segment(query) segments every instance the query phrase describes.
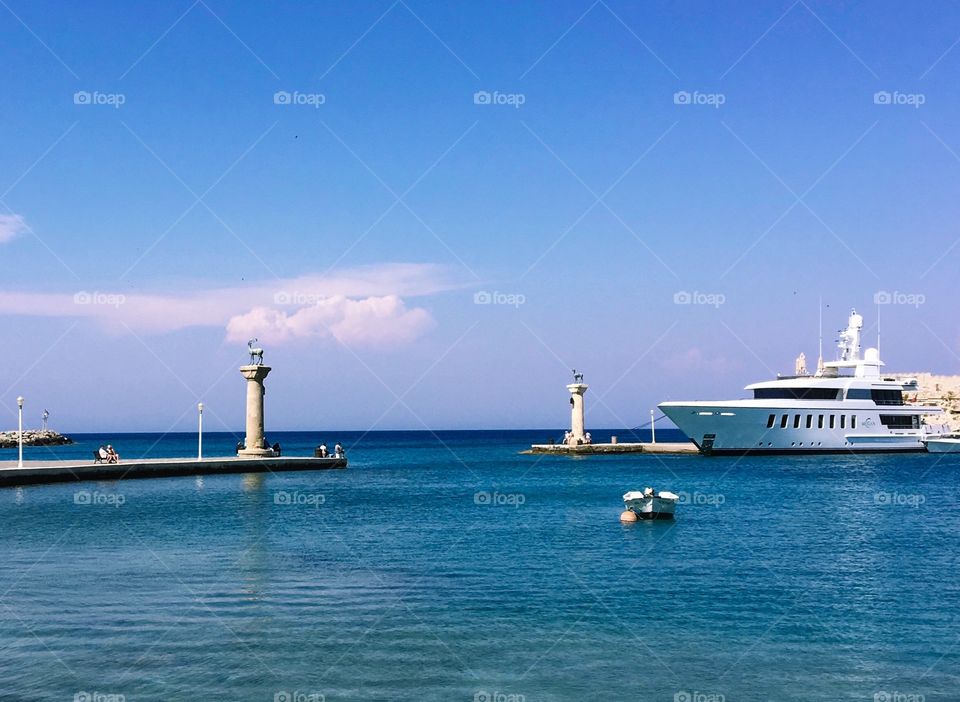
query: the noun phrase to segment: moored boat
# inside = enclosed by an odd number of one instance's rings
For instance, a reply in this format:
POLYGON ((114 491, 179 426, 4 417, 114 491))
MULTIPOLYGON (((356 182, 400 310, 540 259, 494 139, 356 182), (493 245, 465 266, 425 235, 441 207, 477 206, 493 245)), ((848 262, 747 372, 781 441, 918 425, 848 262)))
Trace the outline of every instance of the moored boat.
POLYGON ((635 514, 641 519, 673 519, 675 508, 680 496, 668 491, 656 492, 653 488, 648 487, 641 491, 633 491, 625 493, 623 497, 626 509, 635 514))
POLYGON ((948 434, 940 437, 928 439, 926 442, 927 451, 931 453, 960 453, 960 434, 948 434))

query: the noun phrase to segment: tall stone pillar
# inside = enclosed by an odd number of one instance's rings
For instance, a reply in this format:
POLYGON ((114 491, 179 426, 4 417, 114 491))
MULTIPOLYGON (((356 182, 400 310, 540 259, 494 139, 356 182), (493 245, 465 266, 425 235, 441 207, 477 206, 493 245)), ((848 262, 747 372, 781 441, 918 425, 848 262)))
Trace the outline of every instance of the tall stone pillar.
POLYGON ((571 395, 571 432, 570 443, 575 445, 578 441, 585 442, 584 417, 584 395, 588 388, 588 386, 580 381, 566 386, 571 395))
POLYGON ((264 380, 272 368, 262 365, 246 365, 239 368, 240 372, 247 380, 246 417, 246 431, 245 448, 239 451, 237 455, 249 457, 261 457, 274 455, 272 449, 264 444, 264 380))

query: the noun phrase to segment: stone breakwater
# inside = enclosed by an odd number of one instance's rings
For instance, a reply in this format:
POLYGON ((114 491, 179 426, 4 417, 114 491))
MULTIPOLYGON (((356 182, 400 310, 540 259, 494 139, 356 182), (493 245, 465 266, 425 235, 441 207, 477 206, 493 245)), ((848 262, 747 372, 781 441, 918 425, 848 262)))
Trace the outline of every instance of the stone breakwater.
MULTIPOLYGON (((72 444, 73 440, 65 436, 54 431, 46 430, 24 430, 23 435, 23 442, 25 446, 44 446, 72 444)), ((0 449, 5 448, 16 448, 18 445, 18 431, 12 431, 0 432, 0 449)))

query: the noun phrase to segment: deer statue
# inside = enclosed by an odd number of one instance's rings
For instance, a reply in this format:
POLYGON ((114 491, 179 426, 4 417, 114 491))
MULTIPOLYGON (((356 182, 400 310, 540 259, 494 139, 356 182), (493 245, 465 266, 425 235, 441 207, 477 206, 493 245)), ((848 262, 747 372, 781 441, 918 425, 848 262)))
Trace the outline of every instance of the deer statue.
POLYGON ((576 369, 573 369, 574 381, 577 384, 582 384, 583 382, 583 373, 578 373, 576 369))
POLYGON ((264 352, 262 348, 255 348, 254 345, 259 339, 255 338, 248 341, 248 348, 250 356, 251 365, 263 365, 263 354, 264 352))

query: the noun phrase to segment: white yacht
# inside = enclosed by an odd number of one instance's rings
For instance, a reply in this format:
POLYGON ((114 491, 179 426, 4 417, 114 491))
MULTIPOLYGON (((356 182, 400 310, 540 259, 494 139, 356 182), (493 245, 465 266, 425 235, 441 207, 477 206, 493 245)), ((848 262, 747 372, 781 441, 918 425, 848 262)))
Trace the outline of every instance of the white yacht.
POLYGON ((925 441, 945 435, 950 429, 937 421, 944 415, 941 408, 907 403, 905 394, 918 392, 916 378, 898 378, 882 375, 878 348, 867 348, 861 358, 861 332, 864 319, 854 310, 850 315, 847 329, 839 334, 839 360, 828 362, 819 361, 816 375, 807 374, 803 357, 797 359, 797 374, 745 386, 753 398, 727 401, 664 402, 658 406, 698 447, 703 454, 925 451, 925 441))

